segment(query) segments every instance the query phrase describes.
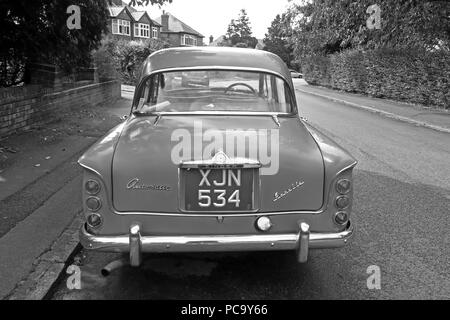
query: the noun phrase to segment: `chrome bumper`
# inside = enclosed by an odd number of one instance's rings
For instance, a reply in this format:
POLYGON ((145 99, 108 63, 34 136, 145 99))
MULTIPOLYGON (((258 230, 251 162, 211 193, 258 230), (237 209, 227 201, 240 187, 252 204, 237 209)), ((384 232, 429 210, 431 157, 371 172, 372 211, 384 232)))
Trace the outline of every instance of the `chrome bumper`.
POLYGON ((140 266, 142 252, 209 252, 282 250, 296 250, 296 253, 298 262, 303 263, 308 260, 308 249, 327 248, 335 248, 344 246, 352 236, 354 231, 354 226, 349 222, 345 230, 338 233, 320 233, 310 232, 308 223, 300 223, 298 233, 288 234, 230 235, 210 235, 188 236, 141 236, 139 225, 131 225, 129 235, 113 236, 98 236, 88 233, 84 224, 80 231, 80 241, 84 248, 88 249, 111 252, 130 252, 130 264, 133 266, 140 266))

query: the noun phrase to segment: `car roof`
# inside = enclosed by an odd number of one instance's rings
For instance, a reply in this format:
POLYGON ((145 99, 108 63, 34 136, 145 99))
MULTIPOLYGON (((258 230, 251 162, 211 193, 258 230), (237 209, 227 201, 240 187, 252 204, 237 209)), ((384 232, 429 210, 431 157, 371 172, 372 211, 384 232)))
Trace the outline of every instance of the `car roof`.
POLYGON ((284 78, 292 87, 292 82, 289 70, 284 62, 275 54, 265 51, 255 49, 220 47, 182 47, 178 48, 172 48, 160 50, 150 55, 145 61, 141 71, 140 80, 149 75, 161 71, 165 71, 171 69, 231 69, 255 71, 262 71, 276 74, 284 78))

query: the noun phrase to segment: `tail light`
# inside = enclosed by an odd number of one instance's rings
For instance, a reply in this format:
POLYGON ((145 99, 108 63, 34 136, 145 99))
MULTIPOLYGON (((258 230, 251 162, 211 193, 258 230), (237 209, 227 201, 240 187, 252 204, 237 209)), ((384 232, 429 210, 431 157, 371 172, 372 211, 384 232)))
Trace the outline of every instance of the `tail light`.
POLYGON ((91 179, 91 180, 86 181, 85 185, 85 189, 88 194, 93 195, 97 195, 100 191, 101 188, 99 182, 91 179))
POLYGON ((101 207, 101 201, 99 198, 95 197, 90 197, 86 199, 86 205, 89 210, 93 212, 94 212, 98 211, 101 207))
POLYGON ((335 213, 334 219, 335 223, 339 225, 346 225, 348 223, 349 219, 349 214, 346 212, 342 211, 335 213))
POLYGON ((351 181, 347 179, 341 179, 337 181, 336 186, 336 191, 341 194, 347 194, 350 192, 351 188, 351 181))
POLYGON ((347 196, 341 196, 337 197, 335 202, 336 206, 339 210, 343 210, 349 207, 350 203, 350 198, 347 196))
POLYGON ((352 189, 351 172, 347 171, 347 172, 342 173, 340 177, 335 184, 335 197, 334 204, 337 211, 333 216, 334 223, 340 226, 344 226, 348 223, 350 216, 350 212, 352 201, 352 189))
POLYGON ((97 229, 102 225, 103 220, 101 215, 97 213, 91 213, 87 218, 87 223, 90 228, 97 229))

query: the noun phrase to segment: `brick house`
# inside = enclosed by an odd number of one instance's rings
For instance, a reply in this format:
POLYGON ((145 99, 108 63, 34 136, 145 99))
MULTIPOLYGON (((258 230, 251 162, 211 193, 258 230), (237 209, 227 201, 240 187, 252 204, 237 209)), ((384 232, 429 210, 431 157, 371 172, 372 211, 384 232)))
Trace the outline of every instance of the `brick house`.
POLYGON ((172 47, 189 46, 203 46, 203 40, 204 36, 183 22, 179 19, 167 12, 163 12, 162 16, 155 19, 158 24, 162 25, 161 34, 161 39, 167 41, 172 47))
POLYGON ((146 11, 139 11, 123 2, 122 0, 109 0, 108 6, 109 16, 108 26, 109 34, 122 39, 131 40, 143 40, 152 38, 155 39, 161 39, 161 24, 151 19, 146 11))

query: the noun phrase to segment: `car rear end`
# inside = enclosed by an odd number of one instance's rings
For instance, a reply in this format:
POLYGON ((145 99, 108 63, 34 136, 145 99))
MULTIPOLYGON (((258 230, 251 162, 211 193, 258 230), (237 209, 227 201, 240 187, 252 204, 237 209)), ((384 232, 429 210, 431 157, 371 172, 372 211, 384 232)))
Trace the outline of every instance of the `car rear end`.
POLYGON ((345 245, 353 235, 354 226, 350 221, 353 198, 352 172, 356 162, 345 150, 300 119, 297 112, 294 92, 288 69, 279 58, 271 54, 252 50, 206 48, 201 50, 175 49, 155 53, 143 68, 144 75, 136 91, 134 103, 137 109, 142 102, 142 108, 131 115, 125 122, 88 150, 79 161, 84 169, 83 188, 83 206, 86 222, 80 232, 80 241, 86 249, 129 253, 131 265, 140 266, 142 252, 193 252, 295 250, 298 262, 307 262, 309 249, 341 247, 345 245), (177 80, 180 72, 185 81, 203 81, 204 76, 197 78, 199 72, 205 73, 211 88, 205 89, 179 87, 177 80), (245 101, 244 107, 259 109, 241 111, 235 107, 235 101, 245 101), (200 61, 204 64, 199 70, 194 65, 200 61), (233 77, 223 77, 228 71, 233 77), (262 65, 269 65, 264 69, 256 68, 262 65))
MULTIPOLYGON (((80 240, 85 248, 103 251, 130 252, 132 265, 140 265, 142 252, 254 251, 259 250, 295 250, 299 262, 306 262, 309 249, 339 247, 345 245, 352 235, 354 226, 350 223, 353 193, 352 170, 355 164, 350 161, 335 160, 336 154, 325 154, 330 164, 323 161, 324 153, 331 145, 314 138, 298 118, 280 119, 280 129, 270 116, 259 116, 251 119, 245 118, 246 122, 259 123, 257 127, 280 131, 279 167, 276 174, 260 174, 269 167, 258 161, 251 161, 247 158, 231 158, 219 150, 212 158, 204 160, 183 161, 176 165, 171 160, 170 144, 164 147, 163 141, 170 139, 170 130, 164 133, 165 129, 184 121, 185 128, 195 124, 179 117, 165 117, 153 128, 156 132, 144 132, 141 137, 137 133, 143 119, 130 118, 115 146, 114 158, 109 169, 99 173, 86 166, 83 183, 83 203, 87 221, 81 232, 80 240), (294 131, 298 133, 297 139, 287 139, 294 131), (146 137, 152 137, 151 143, 146 141, 146 137), (318 147, 322 144, 324 152, 318 147)), ((223 118, 205 117, 204 122, 213 127, 219 126, 218 122, 224 122, 223 118)), ((245 126, 242 117, 227 120, 237 127, 245 126)))

